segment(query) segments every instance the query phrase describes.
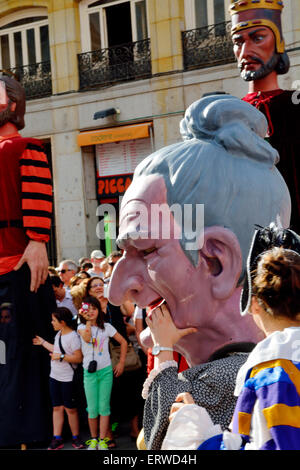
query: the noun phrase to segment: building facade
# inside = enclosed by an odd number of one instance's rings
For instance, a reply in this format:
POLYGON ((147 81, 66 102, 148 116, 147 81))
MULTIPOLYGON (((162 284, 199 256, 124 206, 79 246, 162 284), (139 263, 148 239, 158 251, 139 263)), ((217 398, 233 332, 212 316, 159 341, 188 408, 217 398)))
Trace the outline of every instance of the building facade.
MULTIPOLYGON (((26 87, 27 101, 26 126, 21 135, 40 138, 44 143, 51 163, 54 182, 54 214, 52 238, 49 249, 51 265, 64 258, 77 259, 100 247, 108 253, 114 246, 112 239, 118 223, 118 209, 119 199, 130 183, 134 169, 140 160, 156 149, 180 140, 179 124, 187 107, 206 92, 221 91, 240 97, 247 93, 247 85, 240 78, 233 55, 230 34, 229 0, 4 0, 0 0, 0 68, 12 70, 26 87), (106 211, 106 204, 116 207, 115 216, 106 211)), ((300 87, 300 4, 298 0, 286 0, 283 15, 284 35, 291 62, 290 73, 279 78, 282 88, 300 87)))

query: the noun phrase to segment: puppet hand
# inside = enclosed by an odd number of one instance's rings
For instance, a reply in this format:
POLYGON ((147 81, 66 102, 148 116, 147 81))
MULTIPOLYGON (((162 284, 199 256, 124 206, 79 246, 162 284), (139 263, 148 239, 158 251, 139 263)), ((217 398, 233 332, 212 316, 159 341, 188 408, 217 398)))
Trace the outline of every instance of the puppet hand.
POLYGON ((20 269, 24 263, 28 264, 31 274, 31 278, 30 291, 37 292, 37 291, 41 284, 44 284, 47 278, 48 274, 48 258, 47 253, 46 246, 44 242, 39 242, 32 240, 30 240, 24 252, 22 257, 18 263, 15 267, 14 270, 20 269))
POLYGON ((151 313, 146 319, 146 322, 149 327, 151 331, 151 334, 154 344, 158 344, 165 347, 172 347, 183 337, 189 334, 196 333, 198 329, 194 328, 178 329, 175 325, 172 319, 168 309, 165 304, 164 304, 159 307, 155 308, 151 313))
POLYGON ((187 404, 195 404, 195 403, 192 396, 188 393, 186 392, 178 395, 175 400, 175 403, 172 405, 169 417, 169 421, 171 422, 178 410, 187 404))

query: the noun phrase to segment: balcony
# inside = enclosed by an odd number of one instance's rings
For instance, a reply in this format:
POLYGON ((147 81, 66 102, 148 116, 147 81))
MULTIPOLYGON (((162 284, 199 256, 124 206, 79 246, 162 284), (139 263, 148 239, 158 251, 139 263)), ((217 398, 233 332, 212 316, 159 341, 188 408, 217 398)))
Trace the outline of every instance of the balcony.
POLYGON ((103 86, 125 81, 139 79, 147 78, 151 76, 151 60, 150 39, 144 40, 89 52, 83 53, 78 55, 80 86, 80 90, 87 90, 96 87, 103 86))
POLYGON ((230 33, 231 27, 231 21, 182 32, 183 49, 184 59, 184 69, 187 70, 199 69, 219 65, 235 62, 235 58, 233 52, 233 46, 230 33))
POLYGON ((43 62, 29 65, 12 68, 10 70, 18 79, 25 89, 26 95, 26 99, 29 100, 36 98, 41 98, 52 95, 52 84, 51 69, 51 65, 50 61, 46 61, 48 62, 43 62))

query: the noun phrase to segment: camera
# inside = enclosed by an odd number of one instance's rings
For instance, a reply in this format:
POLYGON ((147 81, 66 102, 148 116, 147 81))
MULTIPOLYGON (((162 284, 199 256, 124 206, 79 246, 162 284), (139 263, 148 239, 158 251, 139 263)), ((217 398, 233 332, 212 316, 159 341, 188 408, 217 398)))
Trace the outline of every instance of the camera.
POLYGON ((93 373, 96 372, 97 368, 97 361, 93 360, 91 361, 90 362, 88 366, 88 371, 89 373, 93 373))

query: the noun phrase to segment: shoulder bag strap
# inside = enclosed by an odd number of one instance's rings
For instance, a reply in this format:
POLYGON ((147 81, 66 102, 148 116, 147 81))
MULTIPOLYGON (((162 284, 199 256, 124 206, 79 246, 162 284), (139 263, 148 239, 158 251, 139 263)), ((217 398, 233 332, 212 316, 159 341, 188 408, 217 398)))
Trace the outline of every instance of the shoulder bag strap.
POLYGON ((59 346, 62 354, 66 354, 66 353, 62 345, 61 332, 59 335, 59 346))
MULTIPOLYGON (((93 361, 94 359, 94 344, 97 338, 98 334, 98 326, 97 328, 96 335, 94 338, 92 334, 92 342, 93 354, 92 358, 93 356, 93 361)), ((92 333, 92 329, 91 332, 92 333)))
MULTIPOLYGON (((59 346, 62 354, 66 354, 66 353, 62 345, 61 332, 59 335, 59 346)), ((68 363, 71 367, 74 372, 75 369, 71 363, 68 363)))

